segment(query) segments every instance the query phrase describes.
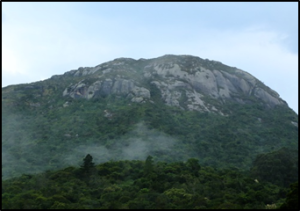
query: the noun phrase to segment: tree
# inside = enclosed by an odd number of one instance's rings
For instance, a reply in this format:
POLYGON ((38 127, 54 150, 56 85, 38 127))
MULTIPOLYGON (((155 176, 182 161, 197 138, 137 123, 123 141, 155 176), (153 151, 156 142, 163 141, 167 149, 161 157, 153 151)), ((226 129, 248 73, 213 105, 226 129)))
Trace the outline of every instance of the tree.
POLYGON ((190 158, 189 160, 188 158, 186 165, 187 167, 193 175, 198 177, 199 175, 199 171, 201 168, 201 166, 199 164, 199 160, 194 158, 190 158))
POLYGON ((153 158, 152 156, 148 156, 146 159, 144 169, 144 175, 146 176, 150 174, 151 172, 152 174, 153 168, 153 158))
POLYGON ((82 172, 86 175, 90 175, 95 168, 95 164, 92 162, 93 158, 90 154, 87 154, 85 158, 83 160, 83 165, 81 166, 82 172))
POLYGON ((288 195, 287 193, 286 201, 281 205, 280 209, 295 209, 299 210, 299 205, 298 182, 297 182, 290 184, 290 189, 288 195))
POLYGON ((297 180, 298 176, 298 167, 297 163, 298 157, 298 151, 285 148, 281 148, 281 149, 270 153, 262 154, 257 155, 256 159, 254 160, 252 168, 250 170, 252 176, 260 181, 267 181, 277 185, 288 187, 289 184, 297 180))

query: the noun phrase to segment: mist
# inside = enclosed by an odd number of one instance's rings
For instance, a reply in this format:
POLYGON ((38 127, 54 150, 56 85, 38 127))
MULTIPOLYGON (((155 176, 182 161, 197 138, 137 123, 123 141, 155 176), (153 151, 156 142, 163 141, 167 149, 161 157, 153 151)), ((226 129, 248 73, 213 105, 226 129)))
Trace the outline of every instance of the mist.
POLYGON ((92 155, 93 159, 93 162, 97 164, 109 161, 126 160, 145 160, 149 154, 158 160, 164 160, 164 158, 170 156, 170 154, 174 154, 174 147, 176 144, 177 140, 169 135, 154 129, 149 129, 143 122, 139 122, 141 123, 136 124, 134 129, 124 136, 123 138, 115 140, 111 140, 113 144, 109 148, 105 146, 100 144, 96 144, 80 145, 72 150, 72 151, 63 158, 64 163, 70 165, 81 165, 84 157, 88 154, 92 155))
POLYGON ((177 139, 155 129, 149 129, 143 121, 135 125, 133 130, 124 135, 118 139, 107 140, 106 145, 101 141, 93 140, 93 144, 75 144, 75 138, 68 141, 72 142, 72 148, 67 148, 62 152, 58 150, 54 157, 49 158, 48 154, 52 150, 50 145, 51 139, 36 141, 32 142, 29 134, 35 132, 23 126, 28 123, 28 120, 22 120, 15 115, 8 120, 5 127, 9 127, 9 121, 13 123, 13 129, 10 134, 6 134, 5 143, 2 142, 2 178, 6 179, 23 174, 33 174, 40 173, 47 170, 56 170, 71 166, 78 167, 83 164, 83 160, 87 154, 92 155, 94 164, 98 164, 110 161, 127 160, 145 160, 149 155, 153 156, 154 161, 164 161, 171 162, 170 157, 173 158, 172 161, 186 160, 188 158, 193 156, 193 153, 183 149, 181 152, 175 151, 175 147, 178 142, 177 139), (12 131, 18 131, 18 136, 12 131), (16 119, 19 122, 16 124, 16 119))

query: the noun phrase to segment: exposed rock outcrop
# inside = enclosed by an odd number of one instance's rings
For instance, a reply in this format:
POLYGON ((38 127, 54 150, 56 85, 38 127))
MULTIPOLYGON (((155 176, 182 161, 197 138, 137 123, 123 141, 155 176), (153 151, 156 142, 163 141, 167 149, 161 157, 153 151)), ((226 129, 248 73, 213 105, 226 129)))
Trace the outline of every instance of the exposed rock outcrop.
POLYGON ((226 66, 219 62, 206 60, 197 57, 185 55, 181 56, 166 55, 158 58, 149 60, 143 59, 137 60, 126 58, 116 59, 112 61, 104 63, 93 68, 81 68, 67 72, 63 75, 76 77, 85 76, 89 76, 90 79, 80 81, 74 85, 72 84, 63 91, 63 96, 69 96, 73 98, 83 98, 90 99, 100 97, 105 97, 111 94, 114 94, 130 98, 132 102, 140 103, 151 99, 151 93, 149 88, 151 84, 155 85, 159 90, 162 99, 167 105, 179 107, 183 109, 223 113, 216 108, 212 101, 206 99, 213 99, 220 104, 224 103, 229 100, 241 103, 248 103, 247 98, 254 97, 262 102, 267 106, 271 107, 278 105, 287 104, 279 96, 276 92, 265 86, 254 77, 246 72, 236 68, 226 66), (93 82, 89 82, 91 78, 93 82))
POLYGON ((291 121, 292 124, 298 128, 298 123, 296 122, 291 121))
POLYGON ((75 99, 78 98, 84 98, 89 99, 97 97, 105 97, 111 94, 121 95, 126 96, 131 96, 134 102, 140 102, 145 99, 150 99, 150 91, 143 87, 139 87, 135 85, 133 81, 128 80, 124 79, 112 79, 108 78, 103 80, 98 80, 90 85, 86 84, 83 80, 74 85, 71 85, 63 91, 63 96, 69 96, 75 99))

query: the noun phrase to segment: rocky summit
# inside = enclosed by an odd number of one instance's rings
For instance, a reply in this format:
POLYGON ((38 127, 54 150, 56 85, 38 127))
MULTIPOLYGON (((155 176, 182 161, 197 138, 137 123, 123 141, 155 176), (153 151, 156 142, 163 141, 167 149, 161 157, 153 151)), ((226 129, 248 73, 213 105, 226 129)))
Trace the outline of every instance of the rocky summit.
POLYGON ((64 97, 69 96, 73 98, 84 98, 88 100, 94 98, 103 97, 114 94, 128 98, 133 102, 140 103, 147 101, 153 102, 150 87, 158 90, 162 101, 169 106, 175 106, 185 110, 192 110, 218 113, 224 115, 221 108, 223 103, 230 101, 235 101, 243 104, 250 103, 252 98, 256 98, 269 107, 273 107, 277 105, 286 105, 286 102, 279 97, 278 93, 266 86, 261 82, 250 74, 242 70, 232 67, 227 66, 217 61, 204 60, 198 57, 185 55, 180 56, 170 55, 166 55, 161 57, 153 59, 142 59, 136 60, 128 58, 121 58, 92 67, 81 68, 67 72, 62 76, 53 76, 52 78, 58 77, 71 76, 75 78, 84 78, 76 83, 72 83, 66 87, 62 94, 64 97))

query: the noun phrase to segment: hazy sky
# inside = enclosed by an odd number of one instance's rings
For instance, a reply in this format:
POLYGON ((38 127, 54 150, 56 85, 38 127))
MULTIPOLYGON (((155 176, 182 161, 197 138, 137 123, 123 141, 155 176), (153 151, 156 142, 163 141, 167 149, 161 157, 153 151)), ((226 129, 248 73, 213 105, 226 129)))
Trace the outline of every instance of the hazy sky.
POLYGON ((230 2, 186 2, 163 2, 111 2, 75 2, 71 3, 51 2, 28 3, 16 2, 3 2, 2 7, 2 87, 13 84, 28 83, 46 79, 57 74, 62 74, 67 71, 81 67, 92 67, 119 57, 140 58, 154 58, 167 54, 173 54, 180 55, 185 54, 197 56, 204 59, 217 60, 227 65, 236 67, 248 72, 279 93, 280 97, 286 101, 290 107, 298 113, 298 2, 279 3, 243 2, 238 3, 230 2))

